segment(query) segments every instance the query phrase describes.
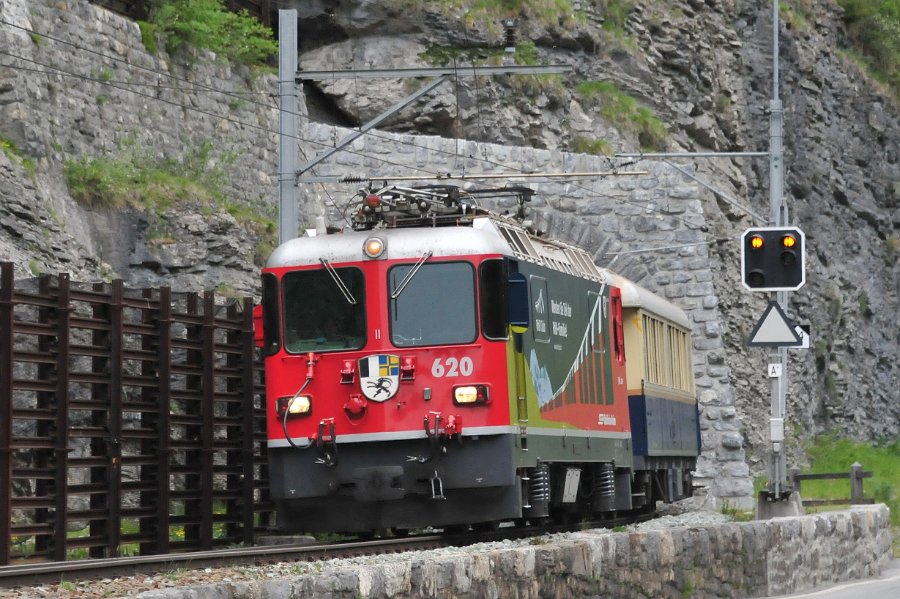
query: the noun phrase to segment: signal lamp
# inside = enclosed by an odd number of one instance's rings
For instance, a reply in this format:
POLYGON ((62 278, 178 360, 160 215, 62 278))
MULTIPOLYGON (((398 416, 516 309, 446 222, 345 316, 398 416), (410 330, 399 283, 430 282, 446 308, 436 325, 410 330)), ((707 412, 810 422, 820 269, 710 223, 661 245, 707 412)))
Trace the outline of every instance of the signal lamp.
POLYGON ((370 258, 377 258, 381 256, 385 249, 385 244, 380 238, 372 237, 365 241, 363 249, 365 255, 370 258))
POLYGON ((748 229, 742 234, 741 257, 742 282, 747 289, 758 291, 790 291, 799 289, 805 282, 805 238, 803 233, 798 227, 763 227, 748 229))
POLYGON ((283 416, 286 408, 289 415, 308 415, 311 411, 311 396, 305 395, 285 397, 277 399, 277 412, 278 416, 283 416))
POLYGON ((454 387, 454 403, 458 405, 482 405, 490 402, 488 385, 479 385, 474 385, 454 387))

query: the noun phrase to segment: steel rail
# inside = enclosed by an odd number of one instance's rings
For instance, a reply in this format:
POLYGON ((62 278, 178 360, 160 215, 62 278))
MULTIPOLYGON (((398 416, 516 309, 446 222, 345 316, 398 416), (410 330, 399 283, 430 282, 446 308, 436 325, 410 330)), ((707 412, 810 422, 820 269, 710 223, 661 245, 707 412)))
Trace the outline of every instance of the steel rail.
POLYGON ((456 547, 503 540, 529 538, 558 532, 576 532, 591 528, 608 528, 645 521, 654 518, 656 514, 641 513, 599 521, 501 528, 496 530, 417 535, 377 539, 310 544, 273 545, 115 558, 91 559, 56 562, 24 563, 0 567, 0 588, 59 582, 60 578, 85 580, 163 571, 175 569, 193 569, 274 563, 281 561, 307 561, 426 550, 447 547, 456 547))

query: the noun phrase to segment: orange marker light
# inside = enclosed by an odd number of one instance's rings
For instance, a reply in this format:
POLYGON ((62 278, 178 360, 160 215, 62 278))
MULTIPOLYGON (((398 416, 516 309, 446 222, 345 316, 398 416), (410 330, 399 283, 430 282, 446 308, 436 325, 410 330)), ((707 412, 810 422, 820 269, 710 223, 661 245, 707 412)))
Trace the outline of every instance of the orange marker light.
POLYGON ((796 243, 796 238, 791 235, 785 235, 782 239, 782 244, 784 248, 793 248, 796 243))
POLYGON ((374 238, 367 239, 364 245, 364 253, 371 258, 377 258, 384 252, 384 244, 381 239, 372 237, 374 238))
POLYGON ((763 247, 764 243, 763 237, 759 235, 753 235, 750 240, 750 244, 753 249, 759 249, 763 247))

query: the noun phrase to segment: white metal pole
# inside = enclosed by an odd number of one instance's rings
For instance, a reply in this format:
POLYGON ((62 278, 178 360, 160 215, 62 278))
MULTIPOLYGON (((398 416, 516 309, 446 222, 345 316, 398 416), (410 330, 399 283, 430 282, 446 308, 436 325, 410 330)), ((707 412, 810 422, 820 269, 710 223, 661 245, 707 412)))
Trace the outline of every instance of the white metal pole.
POLYGON ((297 236, 298 226, 297 202, 295 181, 297 162, 297 149, 294 144, 297 134, 296 114, 298 109, 297 104, 296 78, 298 57, 297 50, 298 41, 297 22, 297 11, 293 9, 279 11, 279 108, 280 112, 279 125, 279 242, 283 243, 297 236))

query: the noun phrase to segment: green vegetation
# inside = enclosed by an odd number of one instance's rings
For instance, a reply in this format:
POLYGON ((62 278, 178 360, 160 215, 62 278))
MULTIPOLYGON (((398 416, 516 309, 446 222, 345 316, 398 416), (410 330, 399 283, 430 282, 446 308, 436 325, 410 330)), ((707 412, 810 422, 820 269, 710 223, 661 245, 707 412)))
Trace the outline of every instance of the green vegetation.
POLYGON ((735 505, 731 504, 726 498, 720 507, 720 513, 729 517, 734 521, 743 522, 754 520, 755 516, 754 512, 751 509, 750 511, 741 509, 735 505))
POLYGON ((637 134, 639 142, 642 148, 650 150, 659 150, 664 149, 668 133, 661 121, 655 115, 651 109, 639 105, 635 99, 622 91, 611 81, 586 81, 576 85, 576 90, 591 104, 597 106, 602 117, 620 128, 637 134))
POLYGON ((145 48, 151 55, 155 55, 158 53, 157 32, 157 27, 152 23, 145 21, 138 21, 137 23, 140 29, 142 42, 145 48))
POLYGON ((582 15, 574 9, 570 0, 395 0, 391 3, 398 9, 413 8, 417 10, 436 10, 446 15, 462 15, 467 27, 477 22, 496 35, 503 34, 500 20, 512 18, 521 18, 545 25, 557 25, 567 29, 572 28, 577 20, 582 20, 582 15))
POLYGON ((900 250, 900 236, 895 234, 888 237, 885 241, 886 250, 888 259, 892 261, 898 253, 898 250, 900 250))
POLYGON ((208 49, 230 60, 249 65, 263 63, 278 52, 278 43, 274 41, 272 30, 250 16, 246 10, 237 13, 226 10, 223 0, 156 0, 150 15, 150 28, 146 25, 141 26, 142 39, 149 52, 155 45, 156 32, 166 40, 167 51, 173 52, 186 45, 208 49))
POLYGON ((871 309, 868 296, 865 292, 861 292, 858 298, 860 312, 864 317, 869 318, 874 314, 871 309))
MULTIPOLYGON (((180 160, 156 156, 153 148, 139 147, 133 138, 122 142, 118 155, 103 157, 89 157, 67 161, 63 168, 71 196, 83 205, 95 208, 118 209, 126 207, 159 213, 179 204, 190 202, 193 210, 199 208, 201 212, 212 213, 215 209, 223 210, 256 235, 259 241, 254 259, 258 265, 262 263, 274 247, 277 231, 274 219, 245 205, 230 202, 225 195, 225 187, 229 181, 228 170, 236 159, 234 152, 214 153, 212 142, 206 141, 189 150, 180 160)), ((174 242, 162 219, 151 223, 148 239, 154 245, 165 245, 174 242)))
POLYGON ((30 178, 34 179, 36 171, 36 163, 33 159, 23 155, 14 142, 0 136, 0 150, 12 161, 19 164, 30 178))
POLYGON ((630 13, 636 4, 635 0, 602 0, 600 3, 601 14, 603 14, 604 20, 602 27, 606 31, 614 34, 618 37, 623 37, 626 35, 624 26, 630 13))
MULTIPOLYGON (((864 479, 864 496, 874 498, 876 502, 886 504, 891 511, 891 524, 894 530, 894 555, 900 558, 900 470, 897 466, 900 462, 900 439, 889 440, 879 444, 857 442, 831 435, 818 436, 806 450, 812 461, 811 473, 848 472, 855 461, 861 464, 864 471, 873 471, 873 478, 864 479)), ((850 498, 850 484, 848 479, 839 480, 803 481, 800 495, 804 498, 850 498)))
MULTIPOLYGON (((873 477, 864 481, 865 495, 885 504, 891 509, 892 526, 900 526, 900 470, 897 466, 900 461, 900 439, 895 439, 880 443, 857 442, 831 434, 816 437, 810 446, 805 448, 812 462, 809 473, 848 472, 855 461, 861 464, 864 470, 873 472, 873 477)), ((804 481, 801 487, 803 497, 810 498, 848 498, 849 503, 850 492, 849 479, 838 480, 804 481)))
POLYGON ((847 25, 850 36, 854 43, 860 50, 871 73, 876 79, 888 85, 896 96, 900 91, 900 0, 837 0, 845 11, 844 20, 847 25))
POLYGON ((141 148, 132 140, 127 140, 116 157, 89 157, 78 160, 68 160, 63 167, 71 196, 84 205, 94 207, 119 208, 127 206, 163 210, 180 201, 192 200, 202 204, 217 204, 224 201, 224 186, 227 181, 226 169, 235 158, 226 156, 215 162, 211 142, 203 142, 179 160, 155 157, 151 149, 141 148))
POLYGON ((816 13, 813 5, 812 0, 782 0, 779 5, 779 10, 781 18, 792 27, 798 29, 808 29, 810 20, 814 18, 816 13))
POLYGON ((607 156, 612 155, 613 150, 610 144, 605 139, 589 139, 582 136, 574 138, 570 146, 573 152, 588 154, 601 155, 607 156))

